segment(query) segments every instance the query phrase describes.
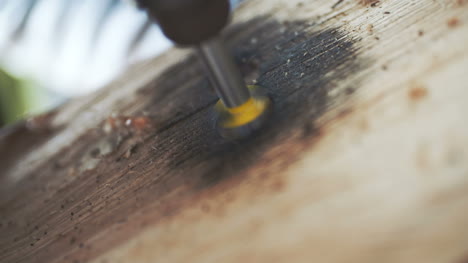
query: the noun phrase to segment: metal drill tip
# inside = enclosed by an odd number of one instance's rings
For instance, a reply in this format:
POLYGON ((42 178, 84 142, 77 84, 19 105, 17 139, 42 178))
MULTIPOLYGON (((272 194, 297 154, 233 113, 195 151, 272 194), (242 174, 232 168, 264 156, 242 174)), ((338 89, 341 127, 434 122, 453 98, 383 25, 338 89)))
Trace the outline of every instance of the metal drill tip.
POLYGON ((200 45, 198 49, 200 55, 204 62, 210 80, 220 99, 215 108, 218 114, 217 123, 217 128, 222 137, 229 139, 238 139, 246 137, 259 130, 269 115, 271 108, 271 101, 264 90, 258 86, 246 86, 239 71, 232 58, 226 50, 219 39, 215 38, 200 45))
POLYGON ((203 61, 211 83, 221 99, 227 107, 236 107, 242 105, 249 99, 250 95, 241 74, 232 57, 225 48, 220 39, 214 38, 201 44, 198 48, 198 52, 203 61))
POLYGON ((272 102, 262 87, 256 86, 248 86, 250 97, 248 101, 240 106, 232 108, 226 107, 221 100, 216 104, 215 109, 218 115, 216 125, 217 129, 221 136, 227 139, 240 139, 248 137, 258 131, 264 124, 267 121, 268 117, 272 111, 272 102))

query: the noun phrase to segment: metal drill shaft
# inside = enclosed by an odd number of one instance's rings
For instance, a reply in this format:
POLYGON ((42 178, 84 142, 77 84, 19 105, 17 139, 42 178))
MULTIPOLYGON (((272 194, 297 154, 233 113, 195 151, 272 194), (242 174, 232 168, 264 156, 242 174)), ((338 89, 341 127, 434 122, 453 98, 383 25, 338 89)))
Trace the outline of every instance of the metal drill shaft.
POLYGON ((204 63, 209 76, 209 78, 216 91, 223 102, 227 107, 231 108, 239 106, 243 104, 251 97, 248 89, 244 82, 239 70, 236 66, 232 58, 218 38, 214 38, 200 44, 197 49, 204 63))

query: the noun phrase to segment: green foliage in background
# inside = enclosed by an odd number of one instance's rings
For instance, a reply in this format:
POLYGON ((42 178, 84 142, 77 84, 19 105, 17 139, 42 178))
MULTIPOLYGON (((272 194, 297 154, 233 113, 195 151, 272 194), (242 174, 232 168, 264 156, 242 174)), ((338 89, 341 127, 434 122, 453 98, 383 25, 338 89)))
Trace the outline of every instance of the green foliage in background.
POLYGON ((33 114, 40 112, 45 98, 43 90, 35 86, 32 82, 25 79, 18 78, 0 69, 0 127, 17 121, 33 114))

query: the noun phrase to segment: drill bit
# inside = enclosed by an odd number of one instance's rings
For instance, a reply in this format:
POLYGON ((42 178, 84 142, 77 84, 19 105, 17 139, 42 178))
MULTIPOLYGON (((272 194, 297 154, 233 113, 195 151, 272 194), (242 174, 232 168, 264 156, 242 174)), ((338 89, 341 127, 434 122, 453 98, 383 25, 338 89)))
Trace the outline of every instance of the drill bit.
POLYGON ((219 38, 219 34, 228 22, 230 7, 229 0, 137 0, 140 6, 148 10, 150 14, 159 24, 164 34, 178 45, 187 46, 195 46, 204 64, 210 80, 220 99, 215 108, 218 114, 217 125, 219 131, 222 136, 228 138, 241 138, 249 135, 263 124, 271 108, 271 101, 263 90, 256 86, 246 86, 239 70, 236 66, 231 55, 227 51, 219 38))
POLYGON ((210 80, 213 86, 223 102, 225 106, 232 108, 237 107, 245 103, 250 98, 250 94, 245 84, 239 71, 231 57, 227 52, 221 41, 217 38, 213 38, 200 44, 197 48, 198 53, 203 61, 210 80))
POLYGON ((210 80, 220 99, 215 108, 218 114, 217 128, 221 135, 226 138, 233 139, 243 138, 248 136, 260 128, 265 120, 269 112, 271 103, 263 89, 257 86, 248 86, 245 84, 241 74, 234 62, 232 57, 227 51, 219 38, 213 38, 209 40, 201 43, 197 48, 198 53, 203 61, 210 80))

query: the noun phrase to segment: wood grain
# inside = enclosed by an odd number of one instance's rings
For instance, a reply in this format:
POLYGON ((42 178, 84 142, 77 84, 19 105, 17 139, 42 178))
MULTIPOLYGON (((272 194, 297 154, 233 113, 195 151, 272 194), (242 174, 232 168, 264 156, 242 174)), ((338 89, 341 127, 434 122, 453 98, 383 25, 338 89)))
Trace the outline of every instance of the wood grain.
POLYGON ((241 4, 224 36, 248 82, 266 87, 275 103, 274 117, 261 133, 243 142, 227 142, 216 134, 212 110, 216 97, 205 78, 198 61, 189 50, 172 50, 157 58, 135 65, 110 85, 94 94, 67 103, 49 115, 35 118, 0 133, 0 262, 366 262, 465 262, 468 256, 468 129, 465 113, 468 109, 468 3, 464 1, 433 0, 415 1, 341 1, 251 0, 241 4))

